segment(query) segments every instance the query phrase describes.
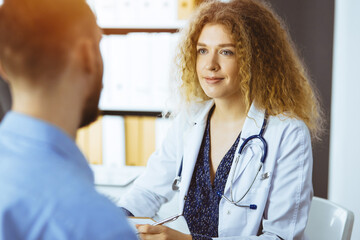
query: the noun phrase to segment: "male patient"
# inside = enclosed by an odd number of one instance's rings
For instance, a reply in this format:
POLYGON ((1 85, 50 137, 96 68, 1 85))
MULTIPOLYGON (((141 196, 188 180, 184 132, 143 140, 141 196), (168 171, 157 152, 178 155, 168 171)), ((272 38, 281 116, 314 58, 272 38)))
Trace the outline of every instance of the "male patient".
POLYGON ((5 0, 0 10, 0 57, 1 75, 9 83, 13 98, 12 111, 7 113, 0 126, 0 240, 38 240, 43 239, 58 240, 67 239, 71 240, 82 239, 124 239, 129 240, 137 239, 121 210, 114 205, 107 199, 96 192, 93 186, 93 175, 84 157, 75 144, 74 140, 77 129, 90 123, 96 119, 98 111, 98 102, 102 84, 102 61, 99 49, 101 32, 96 23, 94 16, 84 0, 5 0))

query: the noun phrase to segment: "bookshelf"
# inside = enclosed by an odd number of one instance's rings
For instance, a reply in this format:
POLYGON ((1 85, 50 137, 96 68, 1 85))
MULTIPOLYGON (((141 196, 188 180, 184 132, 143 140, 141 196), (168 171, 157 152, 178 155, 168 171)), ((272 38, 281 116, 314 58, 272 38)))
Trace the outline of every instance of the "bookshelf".
MULTIPOLYGON (((164 108, 163 104, 166 100, 166 93, 169 94, 169 80, 173 78, 171 74, 173 68, 170 64, 173 60, 179 28, 183 27, 188 16, 199 1, 191 0, 89 0, 87 1, 97 17, 98 23, 104 34, 101 47, 104 63, 104 86, 99 104, 101 116, 98 121, 87 127, 79 130, 77 141, 80 147, 87 157, 94 169, 105 168, 114 169, 126 166, 145 166, 148 158, 160 143, 171 121, 161 118, 164 108)), ((95 170, 95 180, 97 174, 95 170)))

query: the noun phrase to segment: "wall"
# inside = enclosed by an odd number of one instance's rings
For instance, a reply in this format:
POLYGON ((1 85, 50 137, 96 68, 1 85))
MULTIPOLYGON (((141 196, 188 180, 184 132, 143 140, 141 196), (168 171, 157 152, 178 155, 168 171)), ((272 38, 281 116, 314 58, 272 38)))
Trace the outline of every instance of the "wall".
POLYGON ((360 55, 360 1, 356 0, 336 0, 335 23, 334 56, 332 104, 331 144, 330 159, 329 184, 329 199, 346 207, 355 213, 355 223, 353 231, 352 239, 360 239, 360 208, 359 204, 360 194, 360 176, 359 172, 360 168, 360 129, 359 125, 360 121, 360 61, 359 57, 360 55))
POLYGON ((329 154, 330 119, 331 101, 332 73, 333 38, 334 16, 334 0, 268 0, 276 11, 284 20, 288 27, 292 38, 309 71, 310 76, 319 91, 320 96, 323 108, 325 112, 326 130, 321 142, 313 142, 313 157, 314 155, 313 180, 314 192, 316 196, 326 198, 328 194, 328 176, 329 154))

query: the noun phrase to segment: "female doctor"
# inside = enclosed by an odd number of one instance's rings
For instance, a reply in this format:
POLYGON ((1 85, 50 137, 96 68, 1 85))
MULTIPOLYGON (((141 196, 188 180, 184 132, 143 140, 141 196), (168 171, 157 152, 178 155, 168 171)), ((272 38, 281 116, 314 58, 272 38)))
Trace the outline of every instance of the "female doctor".
POLYGON ((317 99, 290 39, 280 20, 269 7, 260 2, 251 0, 235 0, 227 3, 216 1, 204 3, 198 8, 189 25, 184 31, 184 37, 180 48, 179 59, 181 74, 181 89, 187 106, 176 117, 160 149, 150 157, 145 173, 137 179, 133 187, 121 200, 120 204, 129 215, 153 217, 162 204, 170 200, 176 191, 179 191, 180 209, 188 225, 191 235, 184 234, 164 226, 143 225, 138 227, 141 239, 304 239, 304 233, 313 192, 312 187, 312 160, 311 135, 316 138, 319 133, 320 111, 317 99))

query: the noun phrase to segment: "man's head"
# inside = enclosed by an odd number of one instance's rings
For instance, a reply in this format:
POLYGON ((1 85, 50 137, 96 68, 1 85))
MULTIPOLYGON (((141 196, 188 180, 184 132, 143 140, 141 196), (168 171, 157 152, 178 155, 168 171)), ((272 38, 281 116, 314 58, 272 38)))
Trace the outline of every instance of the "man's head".
POLYGON ((83 99, 84 103, 81 127, 96 119, 98 110, 98 102, 101 90, 102 68, 102 62, 99 49, 99 40, 101 35, 94 16, 90 9, 84 0, 5 0, 0 9, 0 63, 11 85, 20 82, 29 86, 56 86, 59 79, 65 75, 72 66, 68 63, 75 63, 69 59, 77 59, 76 66, 84 77, 90 79, 87 99, 83 99), (81 54, 74 55, 74 46, 79 46, 78 49, 81 54))

